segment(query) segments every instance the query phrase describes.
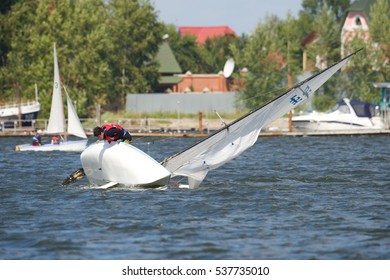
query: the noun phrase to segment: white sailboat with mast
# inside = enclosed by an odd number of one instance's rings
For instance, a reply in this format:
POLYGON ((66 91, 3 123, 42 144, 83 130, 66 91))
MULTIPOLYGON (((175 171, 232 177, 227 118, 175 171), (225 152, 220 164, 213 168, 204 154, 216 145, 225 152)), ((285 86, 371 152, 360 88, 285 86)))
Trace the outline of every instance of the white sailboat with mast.
POLYGON ((65 87, 64 88, 67 100, 68 116, 68 122, 66 127, 66 122, 63 103, 61 85, 58 62, 55 43, 53 47, 54 53, 54 78, 53 91, 50 115, 48 126, 46 132, 47 134, 56 135, 63 135, 64 139, 57 144, 46 144, 38 146, 28 145, 30 144, 16 146, 16 151, 72 151, 81 152, 86 148, 88 140, 79 118, 65 87), (82 140, 76 140, 68 141, 68 134, 83 138, 82 140))
POLYGON ((317 74, 294 86, 273 100, 241 117, 208 137, 188 148, 167 158, 160 164, 131 145, 124 143, 100 143, 89 146, 81 155, 80 159, 83 167, 64 180, 64 184, 68 184, 86 175, 90 183, 98 185, 102 188, 108 188, 119 184, 124 185, 147 187, 153 186, 157 187, 168 184, 169 178, 177 176, 183 176, 188 178, 188 187, 193 188, 199 186, 209 172, 214 169, 235 158, 254 144, 257 140, 262 128, 295 108, 307 99, 353 57, 357 51, 317 74), (138 176, 124 176, 124 174, 135 174, 138 176), (138 155, 138 160, 133 160, 134 155, 138 155))

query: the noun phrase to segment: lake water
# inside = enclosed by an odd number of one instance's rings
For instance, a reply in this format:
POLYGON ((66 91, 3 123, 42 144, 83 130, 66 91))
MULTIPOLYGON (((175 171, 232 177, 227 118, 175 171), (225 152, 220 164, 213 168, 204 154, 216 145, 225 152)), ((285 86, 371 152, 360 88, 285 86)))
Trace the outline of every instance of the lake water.
MULTIPOLYGON (((15 145, 29 142, 30 138, 0 138, 0 203, 1 215, 0 238, 0 259, 103 259, 178 259, 182 260, 209 259, 390 259, 390 148, 388 136, 361 136, 352 137, 263 137, 251 148, 239 157, 216 170, 210 172, 201 186, 193 190, 169 187, 165 190, 138 190, 121 188, 106 190, 91 189, 85 179, 66 187, 61 186, 62 180, 80 166, 79 153, 49 152, 14 152, 15 145)), ((134 144, 159 160, 191 145, 197 138, 134 138, 134 144)))

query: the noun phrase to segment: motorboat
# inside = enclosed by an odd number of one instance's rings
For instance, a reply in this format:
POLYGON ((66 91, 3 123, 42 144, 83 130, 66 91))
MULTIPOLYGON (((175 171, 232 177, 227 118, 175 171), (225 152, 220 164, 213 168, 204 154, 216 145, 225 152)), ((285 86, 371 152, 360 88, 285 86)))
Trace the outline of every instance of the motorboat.
POLYGON ((369 103, 355 100, 351 100, 347 98, 344 98, 337 103, 332 109, 327 112, 321 113, 317 112, 313 112, 292 117, 292 125, 294 130, 305 132, 328 131, 369 130, 373 129, 378 130, 382 129, 384 125, 380 117, 376 112, 377 111, 375 107, 369 103))

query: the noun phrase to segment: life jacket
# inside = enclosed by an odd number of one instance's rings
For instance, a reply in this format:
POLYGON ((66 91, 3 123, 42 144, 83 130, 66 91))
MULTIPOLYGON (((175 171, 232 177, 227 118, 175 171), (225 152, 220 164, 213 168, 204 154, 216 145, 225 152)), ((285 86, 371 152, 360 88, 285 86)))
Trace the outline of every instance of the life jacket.
POLYGON ((33 141, 32 145, 35 146, 39 146, 41 143, 41 136, 39 134, 35 134, 33 137, 33 141))
MULTIPOLYGON (((106 125, 102 125, 102 127, 104 134, 104 140, 106 140, 110 143, 112 141, 117 141, 120 137, 117 135, 115 135, 111 137, 106 134, 110 129, 115 128, 121 130, 123 132, 124 128, 117 124, 108 124, 106 125)), ((123 136, 123 133, 122 134, 123 136)))
POLYGON ((60 140, 55 136, 53 136, 52 139, 52 144, 59 144, 58 140, 60 140))

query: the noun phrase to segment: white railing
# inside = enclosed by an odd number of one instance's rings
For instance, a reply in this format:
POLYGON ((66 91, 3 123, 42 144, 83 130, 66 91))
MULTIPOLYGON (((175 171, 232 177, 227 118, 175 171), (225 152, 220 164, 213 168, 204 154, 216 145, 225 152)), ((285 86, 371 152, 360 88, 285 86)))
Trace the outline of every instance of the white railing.
POLYGON ((0 104, 0 109, 6 109, 25 106, 30 106, 38 104, 39 102, 35 100, 28 100, 28 101, 21 103, 14 103, 0 104))

